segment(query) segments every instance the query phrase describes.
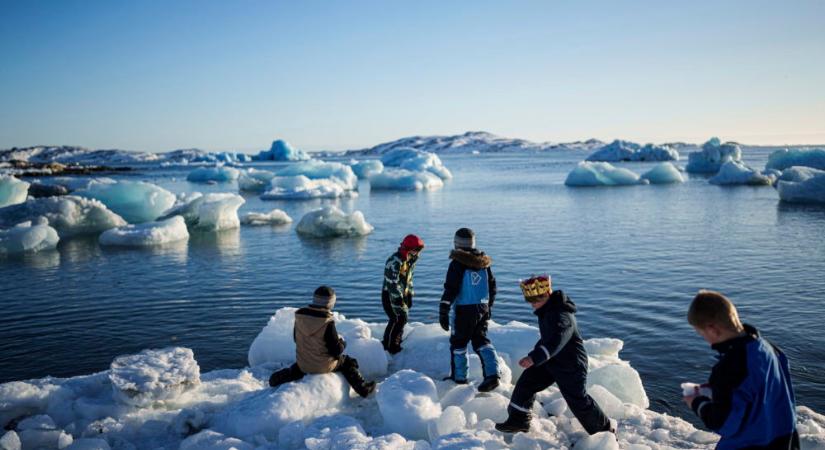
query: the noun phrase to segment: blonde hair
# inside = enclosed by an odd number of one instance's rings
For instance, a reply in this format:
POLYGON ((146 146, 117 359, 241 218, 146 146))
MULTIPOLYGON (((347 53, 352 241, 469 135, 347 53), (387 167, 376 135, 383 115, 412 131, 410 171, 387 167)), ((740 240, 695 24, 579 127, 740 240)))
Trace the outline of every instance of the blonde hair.
POLYGON ((707 290, 700 290, 692 301, 688 311, 687 318, 688 322, 693 326, 699 328, 704 328, 710 325, 714 325, 728 329, 735 332, 741 332, 744 328, 740 320, 736 309, 734 305, 729 299, 719 292, 707 290))

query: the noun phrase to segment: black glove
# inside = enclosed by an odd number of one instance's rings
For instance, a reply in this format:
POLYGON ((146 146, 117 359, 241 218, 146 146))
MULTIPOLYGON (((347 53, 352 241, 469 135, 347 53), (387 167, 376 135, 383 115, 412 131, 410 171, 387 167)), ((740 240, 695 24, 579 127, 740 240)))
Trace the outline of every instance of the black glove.
POLYGON ((408 309, 410 309, 412 308, 413 300, 413 295, 412 293, 408 293, 404 300, 405 303, 408 309))
POLYGON ((439 322, 442 329, 449 332, 450 326, 449 321, 449 317, 450 305, 445 303, 441 303, 439 310, 439 322))

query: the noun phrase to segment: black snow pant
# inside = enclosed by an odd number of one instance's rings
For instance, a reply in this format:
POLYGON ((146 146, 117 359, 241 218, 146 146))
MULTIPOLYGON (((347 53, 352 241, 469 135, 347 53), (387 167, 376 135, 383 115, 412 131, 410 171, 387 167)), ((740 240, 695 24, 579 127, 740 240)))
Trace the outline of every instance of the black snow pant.
POLYGON ((511 413, 519 415, 529 414, 535 399, 535 394, 546 389, 554 383, 558 384, 559 389, 568 406, 574 415, 589 434, 610 430, 609 419, 592 397, 586 393, 586 380, 587 368, 580 366, 572 369, 552 367, 552 361, 526 369, 518 380, 512 394, 509 408, 511 413))
POLYGON ((403 331, 408 319, 408 311, 397 308, 393 308, 387 291, 382 291, 382 304, 385 312, 388 318, 388 323, 385 330, 382 343, 385 349, 391 353, 396 353, 401 350, 401 344, 403 336, 403 331))
POLYGON ((488 305, 484 304, 476 304, 474 305, 457 305, 452 313, 450 343, 451 379, 463 381, 467 379, 468 373, 466 351, 468 344, 472 343, 473 351, 479 355, 482 365, 482 371, 485 376, 497 374, 495 354, 487 334, 490 317, 488 305), (489 350, 490 356, 484 354, 485 350, 489 350), (460 363, 457 368, 456 362, 460 363))
MULTIPOLYGON (((361 395, 365 388, 365 380, 360 372, 357 360, 347 355, 343 355, 340 362, 333 372, 340 372, 355 391, 361 395)), ((279 370, 273 373, 269 380, 269 386, 275 387, 288 382, 297 381, 303 378, 305 374, 298 366, 296 362, 289 367, 279 370)))

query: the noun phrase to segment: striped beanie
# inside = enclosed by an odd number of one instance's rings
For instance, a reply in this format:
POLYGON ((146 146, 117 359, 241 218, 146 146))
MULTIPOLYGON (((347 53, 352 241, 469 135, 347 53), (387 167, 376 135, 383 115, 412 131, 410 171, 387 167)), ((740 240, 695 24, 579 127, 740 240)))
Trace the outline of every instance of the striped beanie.
POLYGON ((454 238, 454 247, 457 249, 466 249, 468 250, 475 249, 476 242, 475 241, 475 234, 471 229, 467 228, 461 228, 456 231, 454 238))
POLYGON ((312 305, 330 310, 332 309, 336 301, 336 295, 334 289, 330 287, 326 286, 321 286, 316 289, 314 293, 312 305))

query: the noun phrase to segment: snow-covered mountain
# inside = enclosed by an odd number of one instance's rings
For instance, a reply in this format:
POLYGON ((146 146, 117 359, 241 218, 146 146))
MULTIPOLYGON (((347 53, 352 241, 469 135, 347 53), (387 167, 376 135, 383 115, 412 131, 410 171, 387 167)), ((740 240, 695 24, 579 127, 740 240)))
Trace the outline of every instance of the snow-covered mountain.
POLYGON ((198 149, 183 149, 162 153, 156 153, 120 150, 116 149, 96 150, 75 146, 32 146, 34 147, 14 148, 0 151, 0 161, 8 161, 15 160, 33 163, 47 163, 56 162, 66 164, 74 164, 118 166, 141 164, 184 164, 202 162, 242 162, 250 160, 249 155, 233 152, 210 152, 198 149))

